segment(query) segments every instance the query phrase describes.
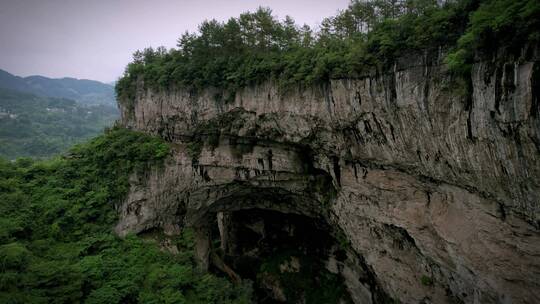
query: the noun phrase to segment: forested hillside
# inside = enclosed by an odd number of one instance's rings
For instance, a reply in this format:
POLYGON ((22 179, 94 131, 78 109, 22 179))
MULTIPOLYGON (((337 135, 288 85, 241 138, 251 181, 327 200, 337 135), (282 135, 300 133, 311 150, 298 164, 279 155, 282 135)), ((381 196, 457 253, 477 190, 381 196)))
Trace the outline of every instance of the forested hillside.
MULTIPOLYGON (((383 125, 384 118, 369 114, 346 126, 322 129, 324 119, 308 113, 295 116, 293 111, 262 113, 237 108, 211 120, 183 119, 179 114, 150 111, 158 125, 145 124, 151 134, 168 123, 193 127, 195 138, 173 143, 146 134, 112 125, 118 113, 109 105, 36 95, 35 87, 46 86, 61 97, 65 87, 58 82, 32 77, 22 79, 7 77, 10 88, 26 92, 0 89, 0 303, 252 303, 254 299, 271 304, 275 298, 259 296, 278 292, 280 282, 287 282, 283 289, 296 289, 296 303, 344 303, 341 280, 334 287, 335 277, 313 268, 305 275, 291 262, 283 271, 279 254, 261 268, 247 269, 256 279, 235 279, 227 265, 203 273, 196 265, 194 234, 189 228, 174 236, 166 236, 159 225, 166 223, 156 209, 160 198, 167 216, 180 219, 184 213, 189 200, 210 209, 210 194, 219 193, 230 208, 211 212, 233 211, 242 203, 256 201, 252 210, 278 202, 293 205, 291 212, 316 205, 333 216, 352 216, 346 221, 356 242, 369 247, 369 255, 348 255, 352 242, 345 234, 335 234, 341 255, 332 256, 336 273, 343 270, 336 265, 350 258, 362 276, 348 268, 349 279, 355 279, 372 303, 398 303, 400 295, 416 299, 414 303, 435 302, 430 299, 447 299, 447 303, 471 303, 498 294, 495 287, 481 299, 483 288, 497 280, 483 281, 482 273, 493 270, 484 264, 511 268, 516 247, 520 256, 533 261, 536 253, 526 237, 536 235, 537 230, 511 230, 526 226, 505 207, 504 200, 489 201, 495 196, 474 187, 422 173, 429 158, 456 177, 469 176, 466 182, 478 180, 466 166, 472 149, 451 153, 416 150, 388 165, 374 157, 352 158, 360 149, 387 147, 406 153, 397 144, 405 129, 432 122, 427 111, 409 124, 383 125), (129 212, 136 218, 145 212, 156 219, 139 234, 120 238, 112 231, 129 190, 136 191, 129 212), (199 191, 181 201, 176 189, 152 189, 143 183, 167 179, 192 185, 199 191), (270 269, 286 278, 266 277, 267 289, 254 285, 270 269), (475 254, 487 247, 494 264, 486 264, 475 254), (347 149, 324 143, 333 143, 339 130, 347 149), (456 250, 462 239, 453 237, 455 232, 465 234, 463 252, 456 250), (226 196, 229 185, 245 196, 226 196), (332 208, 340 204, 350 207, 335 215, 332 208), (387 267, 371 268, 377 256, 387 267), (273 129, 274 125, 296 128, 292 130, 273 129), (336 293, 335 298, 319 296, 325 292, 336 293), (214 162, 198 163, 201 155, 214 162), (186 148, 174 158, 170 151, 186 148), (44 158, 57 155, 47 160, 17 157, 21 156, 44 158), (393 284, 381 285, 386 275, 393 284), (513 240, 522 237, 524 241, 515 246, 513 240), (306 141, 288 142, 305 136, 306 141), (450 165, 451 156, 460 162, 450 165)), ((540 42, 540 2, 536 0, 391 0, 353 1, 347 9, 322 21, 320 30, 298 25, 289 17, 279 21, 267 7, 222 22, 211 20, 201 23, 198 32, 181 35, 176 49, 150 48, 137 52, 116 86, 117 97, 126 103, 133 103, 140 85, 160 91, 181 87, 190 93, 209 88, 221 89, 214 99, 225 101, 241 88, 271 80, 281 90, 327 83, 332 79, 353 79, 387 70, 403 55, 434 52, 444 54, 445 70, 468 91, 471 87, 471 68, 478 56, 501 50, 512 55, 540 42)), ((531 283, 532 279, 497 275, 496 279, 512 284, 531 283)), ((505 145, 500 149, 510 161, 521 155, 505 145)), ((442 130, 430 144, 449 147, 442 130)), ((501 129, 511 140, 520 141, 518 129, 501 129)), ((259 243, 257 222, 246 233, 259 243)), ((465 116, 456 130, 466 133, 470 123, 465 116)), ((467 142, 471 147, 476 141, 464 135, 451 137, 467 142)), ((369 150, 390 158, 395 150, 369 150)), ((494 189, 499 185, 493 175, 485 178, 494 189)), ((94 96, 81 87, 79 96, 94 96)), ((506 177, 511 178, 513 173, 500 166, 506 177)), ((486 159, 473 167, 485 169, 486 159)), ((257 256, 258 248, 243 254, 257 256)), ((175 130, 181 139, 192 137, 175 130)), ((154 102, 163 107, 165 97, 154 102)), ((451 112, 467 112, 457 106, 451 112)), ((407 149, 414 145, 404 139, 407 149)), ((309 230, 316 240, 322 237, 309 230)))
POLYGON ((36 95, 41 96, 72 99, 86 105, 107 105, 115 107, 116 105, 113 86, 92 80, 69 78, 54 79, 42 76, 19 77, 11 74, 3 70, 0 70, 0 88, 9 90, 13 90, 36 95))
POLYGON ((67 99, 38 96, 22 92, 0 89, 0 156, 10 159, 27 156, 36 157, 46 157, 66 151, 72 145, 86 140, 102 132, 105 127, 111 126, 118 116, 117 108, 107 105, 86 105, 67 99))
POLYGON ((249 286, 234 286, 225 279, 196 271, 193 259, 193 240, 188 230, 182 236, 170 239, 171 245, 179 246, 181 253, 174 256, 162 251, 156 241, 146 241, 133 235, 122 240, 114 235, 111 228, 116 221, 115 204, 127 193, 129 173, 140 171, 151 164, 159 164, 168 153, 170 147, 161 140, 123 129, 113 129, 85 144, 72 148, 68 157, 60 157, 47 161, 34 161, 22 158, 15 162, 0 161, 0 303, 148 303, 249 303, 249 286))

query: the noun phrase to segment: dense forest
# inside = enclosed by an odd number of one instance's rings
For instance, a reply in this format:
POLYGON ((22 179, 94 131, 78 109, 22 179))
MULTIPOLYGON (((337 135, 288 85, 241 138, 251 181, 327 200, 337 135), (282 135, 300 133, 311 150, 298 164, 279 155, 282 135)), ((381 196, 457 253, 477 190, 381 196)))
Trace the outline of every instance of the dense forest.
POLYGON ((357 77, 378 68, 386 68, 406 52, 424 51, 444 49, 447 54, 446 62, 453 73, 466 78, 476 54, 494 51, 503 46, 510 52, 516 52, 525 45, 537 43, 540 39, 540 3, 535 0, 383 0, 365 1, 353 0, 347 9, 332 17, 324 19, 316 32, 307 25, 297 26, 291 16, 279 21, 268 8, 260 8, 254 13, 245 13, 226 22, 211 20, 203 22, 196 33, 186 33, 178 39, 178 48, 168 50, 162 47, 155 49, 149 48, 135 53, 133 62, 128 65, 116 87, 119 98, 133 98, 137 81, 143 80, 146 86, 157 88, 183 86, 193 89, 208 87, 217 87, 233 92, 238 88, 270 79, 275 81, 282 89, 294 84, 307 85, 335 78, 357 77))
POLYGON ((85 105, 69 99, 38 96, 17 91, 0 89, 0 156, 10 159, 14 159, 18 157, 48 157, 65 151, 75 143, 79 143, 97 135, 106 127, 111 126, 118 116, 117 108, 102 104, 92 105, 85 105))
MULTIPOLYGON (((194 240, 189 230, 171 240, 181 251, 174 256, 161 249, 157 241, 133 235, 120 239, 112 231, 116 218, 115 206, 128 192, 130 174, 143 171, 148 166, 161 164, 169 153, 169 144, 157 138, 120 128, 112 128, 86 143, 77 145, 63 155, 47 160, 18 159, 14 161, 0 159, 0 303, 251 303, 252 289, 248 282, 234 284, 224 277, 197 271, 193 258, 194 240)), ((505 46, 510 51, 540 40, 540 3, 536 0, 460 0, 454 1, 416 0, 375 0, 371 1, 353 1, 347 9, 322 21, 319 29, 296 25, 292 18, 276 19, 270 9, 262 8, 222 22, 211 20, 201 23, 198 33, 186 33, 180 37, 176 49, 150 48, 137 52, 116 87, 119 98, 133 98, 138 81, 157 89, 183 85, 195 90, 210 86, 232 91, 244 86, 268 80, 276 81, 283 90, 292 85, 307 85, 335 78, 357 77, 374 69, 384 68, 405 52, 444 48, 447 52, 446 62, 451 72, 466 78, 477 54, 505 46)), ((23 152, 4 143, 7 136, 17 138, 26 151, 44 151, 54 153, 73 143, 74 135, 83 136, 106 122, 108 113, 77 107, 69 100, 25 95, 24 102, 15 102, 14 93, 1 91, 7 103, 0 110, 0 154, 9 157, 23 152), (37 118, 37 102, 47 104, 47 114, 37 118), (49 122, 61 122, 71 127, 60 129, 49 122), (46 135, 55 140, 42 143, 46 135)))
POLYGON ((234 286, 225 279, 198 272, 193 261, 193 241, 189 230, 171 241, 181 249, 180 254, 174 256, 161 251, 158 245, 135 236, 119 239, 111 230, 116 218, 113 202, 118 201, 128 191, 128 177, 130 173, 162 161, 169 151, 168 144, 158 139, 123 129, 113 129, 85 144, 74 147, 67 155, 46 161, 34 161, 30 159, 19 159, 15 162, 0 161, 0 303, 131 303, 249 303, 250 286, 234 286))

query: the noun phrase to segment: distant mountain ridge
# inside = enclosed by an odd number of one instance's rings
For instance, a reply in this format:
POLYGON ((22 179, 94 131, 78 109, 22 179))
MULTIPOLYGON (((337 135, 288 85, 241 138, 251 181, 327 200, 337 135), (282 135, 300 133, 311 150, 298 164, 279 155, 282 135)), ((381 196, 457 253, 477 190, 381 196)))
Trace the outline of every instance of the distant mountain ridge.
POLYGON ((0 156, 9 159, 14 159, 18 157, 48 157, 66 150, 74 144, 82 142, 102 132, 104 128, 111 126, 118 117, 118 109, 108 104, 82 104, 71 99, 41 96, 14 90, 0 88, 0 156))
POLYGON ((63 98, 71 99, 83 104, 90 105, 96 105, 98 104, 116 106, 116 102, 114 86, 93 80, 70 78, 50 78, 38 75, 25 77, 16 76, 4 70, 0 69, 0 88, 48 97, 63 98))
POLYGON ((56 79, 40 76, 19 77, 0 69, 0 157, 11 159, 19 157, 49 157, 64 151, 74 144, 84 141, 102 132, 104 128, 112 125, 119 115, 113 86, 98 81, 65 77, 56 79))

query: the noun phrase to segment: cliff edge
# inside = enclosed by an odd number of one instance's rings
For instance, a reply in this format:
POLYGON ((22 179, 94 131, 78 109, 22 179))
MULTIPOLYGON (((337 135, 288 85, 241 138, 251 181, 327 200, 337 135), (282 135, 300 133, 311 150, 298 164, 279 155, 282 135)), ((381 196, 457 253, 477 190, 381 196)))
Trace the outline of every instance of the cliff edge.
POLYGON ((209 88, 198 92, 183 89, 153 90, 138 81, 135 98, 119 100, 122 126, 160 136, 173 144, 173 152, 164 165, 132 177, 130 194, 118 208, 121 217, 116 228, 117 234, 138 233, 158 228, 172 235, 188 226, 196 230, 198 257, 203 268, 207 268, 212 254, 212 226, 217 220, 222 249, 235 242, 235 229, 227 229, 236 212, 253 209, 306 216, 326 223, 334 237, 342 236, 346 258, 337 259, 327 258, 327 268, 342 276, 353 303, 379 303, 391 298, 406 303, 540 303, 540 78, 539 52, 535 49, 518 59, 500 56, 474 63, 469 87, 459 83, 447 72, 440 53, 427 53, 400 60, 390 69, 355 79, 335 79, 323 84, 280 92, 271 81, 232 92, 209 88))

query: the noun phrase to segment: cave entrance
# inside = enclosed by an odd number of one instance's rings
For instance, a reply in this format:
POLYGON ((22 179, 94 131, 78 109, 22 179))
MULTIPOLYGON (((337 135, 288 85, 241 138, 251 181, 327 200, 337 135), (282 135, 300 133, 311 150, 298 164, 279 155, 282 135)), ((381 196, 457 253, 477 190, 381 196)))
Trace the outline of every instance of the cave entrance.
POLYGON ((331 228, 324 220, 301 215, 261 209, 246 209, 237 211, 217 212, 211 233, 212 247, 210 270, 228 274, 234 280, 252 280, 257 303, 351 303, 350 297, 338 268, 347 258, 346 252, 331 234, 331 228))

